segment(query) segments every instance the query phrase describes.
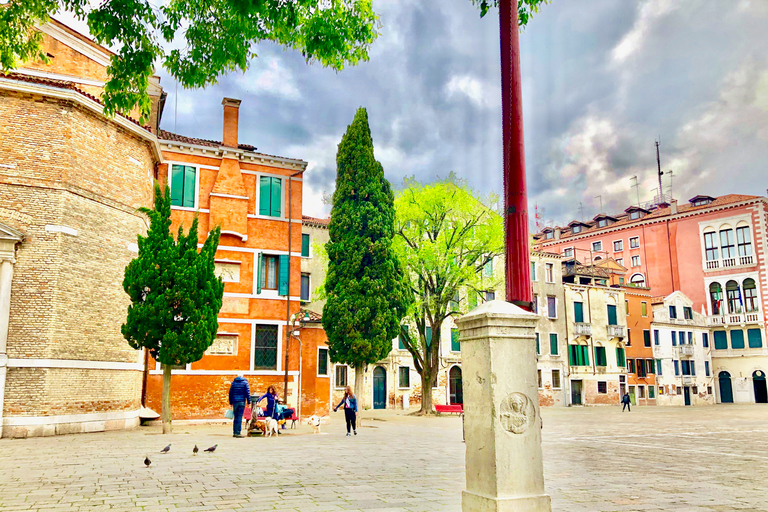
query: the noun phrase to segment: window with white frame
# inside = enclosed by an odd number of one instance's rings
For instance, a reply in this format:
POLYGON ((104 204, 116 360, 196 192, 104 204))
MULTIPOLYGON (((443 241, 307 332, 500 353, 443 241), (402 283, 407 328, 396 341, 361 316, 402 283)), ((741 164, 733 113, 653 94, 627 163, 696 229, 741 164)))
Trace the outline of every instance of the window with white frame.
POLYGON ((531 280, 535 282, 537 280, 536 273, 536 262, 531 260, 530 265, 531 280))
POLYGON ((400 366, 398 370, 398 382, 399 388, 410 388, 410 368, 407 366, 400 366))
POLYGON ((719 230, 720 238, 722 258, 725 259, 735 258, 736 254, 734 237, 734 233, 731 228, 719 230))
POLYGON ((573 234, 576 234, 582 231, 582 226, 580 225, 576 225, 572 226, 571 230, 573 234))
POLYGON ((618 252, 623 251, 623 240, 617 240, 613 242, 613 248, 614 252, 618 252))
POLYGON ((171 205, 179 207, 192 208, 196 208, 197 171, 196 167, 188 165, 172 164, 170 173, 171 205))
POLYGON ((639 255, 635 255, 631 257, 631 265, 632 267, 636 267, 640 266, 640 257, 639 255))
POLYGON ((282 217, 282 179, 277 177, 261 176, 259 184, 259 214, 265 216, 278 217, 282 217))
POLYGON ((622 266, 624 265, 624 259, 622 258, 618 258, 614 261, 616 261, 616 263, 622 266))
POLYGON ((556 297, 552 296, 547 296, 547 314, 548 318, 553 319, 557 318, 557 312, 556 308, 557 302, 556 297))
POLYGON ((642 217, 642 213, 639 211, 635 211, 637 210, 630 212, 629 217, 632 220, 636 220, 642 217))
POLYGON ((632 285, 644 287, 646 286, 645 276, 641 273, 634 273, 630 278, 630 282, 632 285))
POLYGON ((309 273, 302 273, 301 276, 300 300, 304 302, 310 301, 310 283, 311 281, 309 273))
POLYGON ((751 240, 749 228, 745 226, 737 227, 736 232, 736 237, 738 249, 738 254, 740 257, 751 256, 752 254, 751 240))
POLYGON ((559 389, 561 386, 560 370, 553 369, 552 372, 552 388, 555 389, 559 389))
POLYGON ((592 243, 592 250, 595 251, 602 251, 602 243, 601 241, 597 241, 592 243))
POLYGON ((546 282, 551 283, 555 282, 554 281, 554 264, 552 263, 546 263, 545 266, 545 276, 546 282))
POLYGON ((328 353, 328 349, 324 347, 318 347, 317 376, 328 376, 329 360, 328 353))
POLYGON ((574 249, 572 248, 564 248, 562 253, 563 257, 569 258, 573 257, 574 251, 574 249))
POLYGON ((630 248, 639 248, 639 237, 630 237, 629 240, 630 248))
POLYGON ((704 233, 705 252, 705 257, 707 261, 713 261, 718 259, 718 246, 716 238, 716 234, 717 233, 714 231, 704 233))

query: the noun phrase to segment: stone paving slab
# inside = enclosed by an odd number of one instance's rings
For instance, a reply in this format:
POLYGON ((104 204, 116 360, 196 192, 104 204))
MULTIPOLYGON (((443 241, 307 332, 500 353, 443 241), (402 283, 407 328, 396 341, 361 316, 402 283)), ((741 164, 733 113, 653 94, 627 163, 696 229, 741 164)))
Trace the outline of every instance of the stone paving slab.
MULTIPOLYGON (((316 436, 303 426, 277 438, 232 439, 230 427, 219 425, 177 426, 173 435, 163 437, 158 427, 143 427, 136 430, 0 441, 0 511, 59 510, 205 511, 212 510, 329 512, 344 511, 407 512, 460 511, 464 476, 464 449, 460 417, 416 418, 391 411, 365 411, 367 418, 357 437, 345 437, 340 414, 316 436), (202 449, 218 443, 216 453, 191 454, 195 443, 202 449), (142 465, 145 454, 153 460, 150 470, 142 465), (173 445, 169 454, 157 453, 169 442, 173 445)), ((621 413, 619 407, 552 409, 543 410, 543 438, 546 490, 552 497, 553 510, 572 512, 639 512, 660 511, 695 512, 768 511, 768 406, 725 405, 699 408, 637 407, 630 413, 621 413)))

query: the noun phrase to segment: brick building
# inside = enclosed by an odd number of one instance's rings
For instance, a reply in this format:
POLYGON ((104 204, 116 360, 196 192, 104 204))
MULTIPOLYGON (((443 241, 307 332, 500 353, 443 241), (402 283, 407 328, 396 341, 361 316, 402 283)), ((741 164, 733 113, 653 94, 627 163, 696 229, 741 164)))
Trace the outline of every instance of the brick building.
POLYGON ((122 289, 123 269, 136 253, 136 235, 146 232, 146 219, 136 208, 151 206, 153 178, 162 154, 153 132, 162 95, 154 80, 151 89, 155 114, 147 127, 127 116, 104 117, 98 97, 103 87, 111 52, 53 20, 40 28, 44 35, 43 48, 51 60, 50 65, 32 61, 9 75, 0 75, 0 221, 2 228, 3 260, 0 275, 0 421, 3 437, 22 437, 124 428, 139 424, 142 354, 129 348, 119 330, 129 301, 122 289))

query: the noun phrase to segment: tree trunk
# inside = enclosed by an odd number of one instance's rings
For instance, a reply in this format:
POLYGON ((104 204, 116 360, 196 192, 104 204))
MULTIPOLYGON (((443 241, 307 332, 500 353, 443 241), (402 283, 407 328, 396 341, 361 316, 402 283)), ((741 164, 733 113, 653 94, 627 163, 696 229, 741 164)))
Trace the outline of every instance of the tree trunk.
POLYGON ((432 396, 432 376, 428 373, 426 367, 421 374, 422 395, 420 415, 421 414, 425 415, 434 413, 434 410, 432 396))
POLYGON ((162 400, 162 413, 161 413, 163 429, 163 434, 168 434, 172 433, 171 416, 171 402, 170 398, 171 384, 171 365, 163 364, 163 377, 162 400))
POLYGON ((354 393, 357 398, 358 410, 360 411, 364 408, 365 402, 364 386, 365 371, 366 365, 362 365, 361 367, 355 367, 355 376, 354 393))

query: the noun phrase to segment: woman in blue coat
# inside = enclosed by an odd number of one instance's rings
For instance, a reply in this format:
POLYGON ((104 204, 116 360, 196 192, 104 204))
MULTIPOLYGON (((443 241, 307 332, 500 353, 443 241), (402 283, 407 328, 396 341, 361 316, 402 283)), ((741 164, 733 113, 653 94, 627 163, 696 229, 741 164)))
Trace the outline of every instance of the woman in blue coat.
POLYGON ((344 407, 347 430, 347 436, 350 436, 350 426, 355 435, 357 435, 356 428, 357 403, 356 398, 350 386, 347 386, 345 390, 345 395, 338 405, 334 407, 334 412, 343 405, 344 407))
POLYGON ((276 390, 274 386, 270 385, 266 393, 255 401, 255 405, 256 404, 260 403, 263 399, 267 398, 267 407, 265 413, 267 417, 271 417, 278 421, 278 413, 277 409, 278 397, 276 390))

